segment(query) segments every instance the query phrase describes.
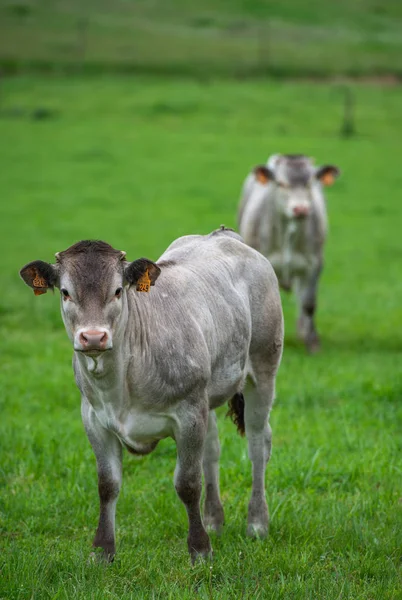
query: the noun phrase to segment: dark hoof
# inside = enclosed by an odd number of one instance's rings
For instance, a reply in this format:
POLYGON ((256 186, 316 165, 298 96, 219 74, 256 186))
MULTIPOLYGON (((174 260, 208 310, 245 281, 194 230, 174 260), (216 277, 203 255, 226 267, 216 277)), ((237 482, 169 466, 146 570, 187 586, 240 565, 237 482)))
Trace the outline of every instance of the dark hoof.
POLYGON ((213 557, 213 554, 212 547, 207 551, 197 551, 199 552, 194 551, 190 552, 191 560, 193 566, 197 563, 202 562, 208 562, 212 561, 213 557))
POLYGON ((192 564, 199 560, 210 560, 212 557, 212 549, 209 537, 206 531, 202 530, 198 535, 188 539, 188 547, 191 558, 192 564))
POLYGON ((93 563, 95 562, 100 563, 113 563, 115 555, 115 550, 114 546, 104 547, 98 546, 94 544, 93 546, 93 550, 90 554, 89 561, 93 563))

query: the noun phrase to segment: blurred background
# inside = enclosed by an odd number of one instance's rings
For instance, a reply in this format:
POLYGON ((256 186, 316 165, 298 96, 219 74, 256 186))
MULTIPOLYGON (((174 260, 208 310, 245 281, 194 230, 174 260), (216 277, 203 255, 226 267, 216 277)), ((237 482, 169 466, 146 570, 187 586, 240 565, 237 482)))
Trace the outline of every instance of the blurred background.
POLYGON ((183 0, 168 2, 161 0, 87 0, 3 0, 1 10, 0 43, 1 61, 5 69, 11 72, 27 65, 44 71, 75 70, 81 68, 87 71, 102 72, 107 69, 120 72, 173 73, 208 77, 212 74, 232 75, 247 77, 258 75, 326 77, 336 75, 399 76, 401 72, 401 9, 399 0, 365 0, 328 2, 320 0, 275 2, 271 0, 253 0, 246 2, 238 0, 206 0, 201 5, 183 0))
POLYGON ((0 0, 0 238, 2 285, 0 300, 0 464, 0 598, 176 598, 398 598, 401 537, 401 410, 402 288, 401 265, 402 5, 399 0, 310 1, 218 0, 204 2, 33 0, 0 0), (81 239, 102 239, 127 252, 128 260, 144 256, 156 260, 174 238, 190 233, 207 233, 223 224, 234 227, 242 182, 251 168, 276 152, 313 155, 317 165, 331 163, 341 168, 341 178, 326 193, 330 228, 319 292, 317 323, 322 337, 322 352, 310 358, 295 335, 295 306, 292 296, 283 295, 287 339, 272 416, 274 451, 268 470, 267 491, 272 520, 271 536, 259 545, 244 538, 246 510, 251 480, 246 444, 219 412, 222 447, 222 487, 227 519, 224 537, 214 541, 216 557, 212 571, 189 570, 184 540, 186 520, 172 484, 176 448, 170 439, 161 443, 154 454, 140 461, 126 457, 124 486, 118 508, 118 547, 121 557, 110 572, 85 564, 98 510, 94 458, 80 423, 79 398, 71 369, 71 347, 61 323, 58 293, 35 297, 19 278, 18 270, 31 259, 54 260, 54 254, 81 239))

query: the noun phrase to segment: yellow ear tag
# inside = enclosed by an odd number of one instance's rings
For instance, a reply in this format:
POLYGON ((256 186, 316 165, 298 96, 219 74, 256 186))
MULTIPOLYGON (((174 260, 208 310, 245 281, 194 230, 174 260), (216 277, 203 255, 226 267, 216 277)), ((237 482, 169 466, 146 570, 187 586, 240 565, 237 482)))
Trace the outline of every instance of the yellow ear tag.
POLYGON ((136 286, 136 290, 140 292, 148 292, 150 291, 151 283, 148 272, 147 268, 144 273, 139 279, 136 286))
POLYGON ((46 281, 42 278, 40 277, 38 273, 36 273, 35 277, 32 283, 35 289, 34 288, 34 293, 36 296, 44 294, 47 292, 47 286, 46 281))
POLYGON ((327 172, 327 173, 323 175, 322 179, 322 183, 327 186, 328 186, 332 185, 335 181, 335 177, 334 176, 331 172, 327 172))

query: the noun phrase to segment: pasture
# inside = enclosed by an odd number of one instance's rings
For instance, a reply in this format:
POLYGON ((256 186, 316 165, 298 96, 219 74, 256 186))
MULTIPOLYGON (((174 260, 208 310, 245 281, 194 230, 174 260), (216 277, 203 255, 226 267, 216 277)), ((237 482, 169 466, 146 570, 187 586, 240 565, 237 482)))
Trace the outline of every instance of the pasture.
POLYGON ((1 228, 2 293, 0 299, 1 351, 0 442, 0 599, 28 599, 257 598, 385 600, 401 598, 402 486, 401 432, 402 428, 401 189, 402 88, 355 85, 357 136, 340 139, 341 95, 340 86, 262 81, 201 83, 171 79, 94 77, 86 79, 20 77, 3 81, 0 100, 1 228), (245 538, 247 504, 251 486, 251 473, 245 441, 237 435, 234 425, 219 411, 221 447, 221 489, 227 518, 223 536, 212 540, 215 555, 212 565, 190 565, 185 542, 187 522, 184 508, 176 496, 172 481, 176 455, 174 441, 164 440, 152 455, 138 459, 125 454, 123 486, 117 509, 117 557, 111 567, 87 562, 97 519, 98 502, 94 456, 81 425, 79 399, 71 367, 72 350, 60 318, 58 293, 35 297, 17 276, 21 266, 34 259, 52 261, 54 253, 83 238, 102 239, 127 252, 128 259, 146 256, 155 260, 175 237, 189 233, 207 233, 222 223, 233 227, 241 184, 249 168, 265 160, 271 152, 303 152, 341 167, 342 177, 327 193, 330 231, 319 295, 318 324, 323 346, 320 354, 310 357, 296 338, 293 299, 284 295, 286 342, 272 415, 273 451, 265 482, 272 523, 268 539, 255 541, 245 538))

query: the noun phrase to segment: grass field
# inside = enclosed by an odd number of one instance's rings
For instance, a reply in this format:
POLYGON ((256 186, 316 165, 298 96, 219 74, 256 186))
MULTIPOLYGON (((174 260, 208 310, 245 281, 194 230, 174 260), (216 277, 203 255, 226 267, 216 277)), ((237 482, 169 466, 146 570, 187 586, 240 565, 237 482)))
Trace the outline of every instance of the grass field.
POLYGON ((205 78, 217 73, 244 76, 257 75, 330 77, 340 75, 364 76, 383 75, 402 76, 402 6, 399 0, 340 0, 336 2, 288 0, 281 2, 274 0, 206 0, 201 3, 178 0, 144 0, 138 1, 118 0, 4 0, 0 4, 0 65, 3 70, 16 71, 30 69, 55 70, 72 69, 105 71, 114 69, 166 73, 196 74, 205 78))
POLYGON ((0 240, 3 285, 0 300, 1 337, 0 456, 0 599, 57 599, 202 598, 391 600, 401 598, 402 486, 401 432, 402 428, 401 190, 402 88, 355 87, 358 135, 347 140, 339 138, 341 89, 322 85, 262 82, 197 84, 189 81, 107 77, 83 80, 19 78, 3 82, 0 106, 1 217, 0 240), (36 298, 18 277, 19 268, 32 259, 52 260, 53 254, 82 238, 100 238, 127 252, 129 260, 143 255, 155 260, 175 237, 189 233, 206 233, 223 223, 233 227, 241 182, 249 168, 274 152, 303 152, 316 157, 317 163, 332 162, 342 169, 342 178, 327 194, 331 228, 319 298, 318 324, 324 341, 321 354, 310 358, 295 337, 293 299, 284 296, 286 347, 278 379, 277 400, 272 414, 273 454, 267 473, 267 492, 271 515, 270 537, 262 542, 245 538, 246 510, 252 480, 245 441, 237 436, 233 424, 218 413, 222 446, 221 479, 226 521, 223 537, 214 540, 214 564, 191 567, 186 548, 186 516, 172 485, 176 446, 167 439, 152 454, 141 460, 125 455, 123 488, 117 509, 117 558, 111 567, 87 563, 98 512, 95 460, 80 423, 79 397, 71 369, 71 348, 61 322, 57 293, 36 298))

